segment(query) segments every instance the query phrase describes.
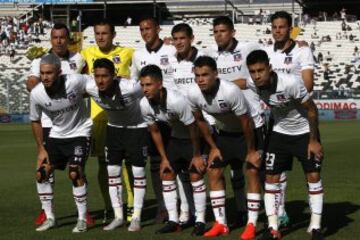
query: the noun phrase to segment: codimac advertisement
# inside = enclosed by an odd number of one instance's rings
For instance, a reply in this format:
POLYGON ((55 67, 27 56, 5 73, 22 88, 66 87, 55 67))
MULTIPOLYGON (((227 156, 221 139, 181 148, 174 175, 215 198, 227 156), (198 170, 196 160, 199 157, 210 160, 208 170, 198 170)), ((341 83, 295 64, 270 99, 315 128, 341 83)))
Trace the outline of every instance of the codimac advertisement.
MULTIPOLYGON (((316 104, 319 111, 319 116, 320 120, 360 120, 360 99, 327 99, 325 100, 314 100, 315 104, 316 104)), ((266 110, 270 109, 263 103, 261 103, 262 108, 266 110)))

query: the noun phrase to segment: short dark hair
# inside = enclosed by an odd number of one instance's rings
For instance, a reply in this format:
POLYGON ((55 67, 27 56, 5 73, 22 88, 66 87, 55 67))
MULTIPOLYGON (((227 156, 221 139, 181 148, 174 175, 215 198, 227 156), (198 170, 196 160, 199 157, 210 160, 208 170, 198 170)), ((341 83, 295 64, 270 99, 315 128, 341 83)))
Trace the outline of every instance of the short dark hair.
POLYGON ((221 24, 228 26, 231 30, 234 30, 234 24, 233 22, 229 17, 225 16, 221 16, 216 18, 213 20, 213 27, 214 27, 221 24))
POLYGON ((148 77, 149 77, 158 81, 161 81, 162 83, 163 79, 162 70, 156 65, 151 64, 151 65, 144 66, 140 72, 139 78, 148 77))
POLYGON ((180 32, 185 32, 188 37, 192 37, 193 35, 193 29, 190 27, 191 26, 185 23, 180 23, 176 25, 172 28, 171 35, 173 36, 175 33, 180 32))
POLYGON ((284 11, 278 11, 276 12, 272 15, 270 19, 271 19, 271 23, 276 19, 280 18, 285 19, 286 19, 289 27, 293 26, 292 25, 292 18, 290 14, 288 12, 284 11))
POLYGON ((55 23, 53 27, 52 26, 52 30, 58 30, 65 29, 67 37, 70 38, 70 32, 68 28, 65 24, 61 23, 55 23))
POLYGON ((269 58, 267 54, 264 50, 254 50, 247 56, 246 63, 248 66, 251 65, 258 63, 266 63, 264 64, 269 65, 269 58))
POLYGON ((115 27, 113 23, 109 20, 105 18, 103 19, 102 19, 98 21, 94 24, 94 29, 97 26, 102 25, 106 25, 110 27, 111 34, 112 33, 116 32, 115 31, 115 27))
POLYGON ((143 16, 142 16, 139 21, 139 24, 144 21, 151 21, 155 26, 159 26, 159 22, 154 17, 147 15, 143 16))
POLYGON ((212 57, 206 56, 201 56, 197 58, 194 63, 194 67, 202 67, 207 66, 211 68, 212 70, 217 71, 217 66, 216 62, 212 57))
POLYGON ((112 75, 116 74, 115 73, 115 68, 114 64, 111 60, 104 58, 99 58, 94 61, 93 66, 94 69, 99 68, 105 68, 109 70, 112 75))

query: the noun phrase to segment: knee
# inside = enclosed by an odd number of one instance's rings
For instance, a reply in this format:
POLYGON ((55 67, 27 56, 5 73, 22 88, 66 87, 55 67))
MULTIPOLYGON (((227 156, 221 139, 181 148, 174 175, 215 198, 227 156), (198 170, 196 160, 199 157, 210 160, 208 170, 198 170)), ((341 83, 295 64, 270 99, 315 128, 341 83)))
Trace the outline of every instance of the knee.
POLYGON ((209 184, 210 186, 218 184, 218 183, 223 181, 224 179, 223 173, 223 169, 221 168, 210 168, 207 173, 208 173, 209 184))
POLYGON ((274 184, 275 183, 279 183, 280 179, 280 175, 266 175, 266 183, 274 184))
POLYGON ((74 186, 78 186, 79 184, 78 185, 79 180, 82 180, 83 178, 83 174, 80 166, 72 165, 70 165, 69 168, 69 177, 72 182, 74 186))
POLYGON ((190 176, 191 183, 192 182, 196 182, 202 179, 203 178, 202 175, 194 173, 193 172, 190 176))
POLYGON ((172 181, 176 179, 176 175, 173 173, 165 173, 161 175, 161 180, 164 181, 172 181))
POLYGON ((320 178, 320 173, 316 172, 312 172, 314 173, 308 173, 307 176, 307 181, 310 183, 315 183, 320 181, 321 177, 320 178))

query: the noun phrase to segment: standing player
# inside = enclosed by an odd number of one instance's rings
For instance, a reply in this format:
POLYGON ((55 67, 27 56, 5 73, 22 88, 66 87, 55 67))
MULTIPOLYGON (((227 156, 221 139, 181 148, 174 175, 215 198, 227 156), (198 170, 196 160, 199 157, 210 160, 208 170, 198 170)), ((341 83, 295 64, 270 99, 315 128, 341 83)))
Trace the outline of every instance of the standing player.
MULTIPOLYGON (((76 74, 68 75, 61 75, 61 61, 55 54, 47 54, 41 58, 40 65, 40 72, 41 84, 39 84, 32 90, 30 100, 30 118, 34 135, 38 150, 36 178, 38 182, 46 182, 55 169, 59 169, 64 170, 69 162, 69 177, 73 185, 73 194, 78 212, 78 221, 72 232, 83 232, 87 230, 86 218, 87 206, 87 188, 84 168, 88 155, 90 136, 92 121, 88 116, 86 104, 83 99, 86 83, 90 79, 83 75, 76 74), (43 144, 43 134, 41 124, 41 115, 43 111, 49 117, 53 124, 49 136, 46 149, 43 144)), ((35 230, 37 231, 45 231, 55 226, 55 217, 53 211, 52 199, 53 199, 52 189, 48 189, 52 194, 45 194, 41 201, 47 217, 46 221, 35 230)))
POLYGON ((140 84, 135 81, 119 77, 116 77, 114 64, 111 60, 104 58, 95 60, 93 65, 95 80, 88 83, 86 89, 87 93, 108 113, 108 118, 105 149, 109 186, 109 192, 115 217, 113 221, 108 225, 104 227, 104 230, 113 230, 123 224, 122 191, 121 170, 122 160, 127 158, 132 166, 132 171, 134 178, 134 211, 128 231, 139 231, 141 228, 140 224, 141 220, 141 213, 143 205, 146 187, 145 168, 144 168, 147 155, 147 138, 148 134, 146 126, 142 116, 139 103, 142 96, 140 84))
MULTIPOLYGON (((265 49, 270 59, 270 63, 272 67, 273 71, 281 73, 294 74, 303 79, 305 87, 309 93, 312 92, 314 80, 313 76, 314 72, 314 63, 312 51, 308 46, 300 46, 292 39, 290 37, 292 26, 292 18, 290 14, 284 11, 274 13, 271 17, 272 29, 272 34, 275 42, 274 45, 269 46, 265 49)), ((289 226, 289 219, 285 209, 285 193, 287 185, 286 174, 283 172, 280 179, 281 193, 279 197, 279 205, 278 210, 280 226, 289 226)), ((291 170, 291 166, 289 166, 287 170, 291 170)))
MULTIPOLYGON (((56 23, 53 27, 50 34, 50 40, 52 48, 50 49, 49 53, 52 53, 58 56, 61 60, 61 73, 66 74, 81 73, 85 63, 79 53, 70 53, 68 50, 69 43, 70 33, 66 25, 62 24, 56 23)), ((32 61, 30 70, 26 84, 28 91, 31 91, 40 81, 40 62, 41 58, 38 58, 32 61)), ((37 182, 37 189, 39 196, 40 200, 44 198, 48 195, 52 195, 54 180, 53 175, 51 175, 48 181, 40 182, 42 183, 37 182)), ((52 126, 52 123, 49 117, 44 113, 42 115, 41 122, 43 133, 44 144, 46 148, 47 141, 50 130, 52 126)), ((37 225, 41 225, 46 219, 46 215, 44 211, 41 211, 35 222, 37 225)), ((91 223, 92 221, 88 215, 88 223, 91 223)))
POLYGON ((255 225, 257 220, 260 203, 260 183, 258 179, 258 170, 261 164, 261 155, 256 151, 257 147, 255 141, 253 121, 250 115, 250 109, 242 91, 239 87, 228 81, 219 79, 215 60, 207 56, 200 56, 194 63, 194 70, 196 81, 198 88, 191 88, 188 93, 188 97, 193 109, 195 117, 198 121, 205 121, 201 116, 201 110, 213 116, 217 120, 219 131, 218 136, 216 136, 216 144, 219 148, 224 159, 223 161, 216 160, 212 162, 209 159, 208 166, 208 171, 211 203, 216 221, 215 225, 209 231, 204 234, 205 237, 211 237, 228 234, 229 230, 227 226, 225 212, 225 185, 223 175, 224 167, 228 164, 234 169, 241 169, 245 160, 246 162, 246 171, 248 178, 248 193, 249 221, 252 224, 251 233, 255 238, 255 225))
MULTIPOLYGON (((243 89, 245 97, 249 104, 252 116, 255 124, 257 141, 262 142, 264 134, 264 126, 265 122, 260 104, 259 98, 254 88, 245 89, 250 79, 245 61, 246 57, 251 50, 259 48, 258 44, 240 43, 235 38, 235 31, 233 22, 227 17, 224 16, 214 19, 213 26, 214 37, 217 44, 210 54, 215 58, 217 65, 220 79, 231 81, 243 89)), ((235 167, 231 165, 231 175, 232 183, 237 209, 237 223, 241 226, 245 224, 248 217, 247 226, 240 238, 247 239, 255 234, 256 221, 249 215, 257 215, 259 211, 249 206, 254 201, 258 202, 261 198, 260 191, 261 193, 259 173, 248 176, 256 179, 248 179, 250 184, 255 183, 251 189, 245 197, 245 182, 242 165, 235 167)), ((257 146, 261 149, 261 145, 257 146)), ((243 163, 245 159, 241 159, 243 163)))
MULTIPOLYGON (((102 58, 106 58, 110 60, 114 63, 116 76, 121 76, 128 77, 130 74, 130 68, 132 55, 134 50, 131 48, 116 46, 112 43, 116 35, 114 26, 108 20, 102 20, 95 24, 94 29, 95 38, 97 46, 92 46, 82 50, 81 54, 85 60, 87 65, 87 72, 92 75, 94 72, 93 64, 96 59, 102 58)), ((91 100, 91 116, 94 122, 93 130, 92 147, 93 152, 98 156, 99 167, 98 176, 98 180, 105 205, 104 218, 104 222, 106 222, 106 214, 108 209, 111 209, 111 202, 109 198, 108 190, 107 171, 104 153, 105 136, 107 119, 106 113, 99 107, 95 101, 91 100)), ((130 164, 125 161, 126 168, 122 168, 124 181, 126 187, 128 200, 127 203, 127 221, 130 221, 133 213, 133 178, 130 164)))
MULTIPOLYGON (((160 27, 157 21, 151 17, 146 17, 141 20, 139 24, 141 36, 145 43, 145 48, 135 51, 133 58, 132 72, 131 73, 132 78, 138 78, 141 70, 144 66, 151 64, 155 64, 162 70, 163 78, 163 85, 168 89, 176 89, 173 78, 173 68, 172 63, 176 62, 176 49, 171 45, 166 45, 160 37, 159 38, 160 27)), ((152 141, 149 146, 149 151, 151 162, 151 173, 154 191, 158 202, 158 213, 156 219, 157 224, 164 221, 163 212, 166 212, 162 196, 161 183, 159 173, 160 157, 152 141)), ((188 225, 189 215, 194 213, 194 206, 191 186, 188 174, 184 173, 177 174, 181 181, 178 181, 181 200, 181 207, 180 222, 188 225)), ((159 122, 158 124, 163 135, 169 135, 169 130, 166 125, 159 122)))
POLYGON ((302 80, 293 74, 274 73, 271 69, 268 56, 264 50, 256 50, 249 54, 247 58, 247 64, 252 78, 257 88, 261 98, 271 109, 272 114, 274 118, 274 125, 269 136, 269 141, 266 154, 266 171, 265 194, 264 198, 266 213, 268 217, 269 227, 262 237, 262 239, 280 239, 280 232, 278 229, 278 219, 276 194, 280 193, 280 176, 283 171, 288 169, 292 164, 293 157, 296 157, 301 163, 306 176, 309 194, 309 203, 311 211, 311 218, 308 232, 312 234, 312 240, 324 239, 320 231, 323 202, 323 188, 320 176, 321 162, 323 155, 322 147, 319 140, 318 119, 317 108, 306 89, 302 80))
MULTIPOLYGON (((193 234, 200 236, 204 233, 205 229, 206 193, 206 189, 203 174, 206 170, 206 163, 201 156, 200 149, 200 144, 197 126, 189 104, 184 96, 180 93, 162 86, 162 76, 161 69, 155 65, 148 65, 141 70, 140 77, 141 85, 145 96, 141 101, 141 111, 149 127, 154 142, 161 156, 160 173, 163 189, 163 194, 165 205, 169 215, 169 220, 164 227, 158 230, 157 233, 166 233, 180 231, 181 227, 179 221, 177 206, 176 175, 181 171, 190 171, 191 180, 194 190, 195 205, 197 222, 194 229, 193 234), (160 120, 167 123, 171 126, 171 136, 165 153, 164 142, 156 120, 160 120)), ((203 135, 212 147, 210 155, 213 156, 213 153, 218 151, 215 146, 208 131, 203 135)))

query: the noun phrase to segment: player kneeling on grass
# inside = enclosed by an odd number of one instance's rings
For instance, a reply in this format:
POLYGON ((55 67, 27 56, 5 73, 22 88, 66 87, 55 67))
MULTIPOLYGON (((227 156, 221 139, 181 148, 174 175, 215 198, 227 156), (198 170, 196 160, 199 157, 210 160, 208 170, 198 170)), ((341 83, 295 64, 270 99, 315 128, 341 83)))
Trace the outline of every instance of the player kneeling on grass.
POLYGON ((111 223, 104 227, 104 230, 112 230, 123 225, 124 220, 123 215, 121 168, 123 159, 128 158, 132 166, 132 171, 134 178, 134 211, 128 231, 140 231, 141 213, 146 189, 145 166, 145 160, 147 156, 147 144, 148 134, 147 127, 142 116, 139 103, 142 96, 142 91, 139 82, 121 77, 116 77, 114 63, 106 58, 96 59, 93 65, 95 79, 88 82, 86 88, 87 92, 101 108, 105 110, 108 115, 108 119, 106 135, 105 152, 107 167, 109 188, 109 192, 115 217, 111 223))
POLYGON ((266 155, 266 170, 265 193, 264 197, 266 213, 268 217, 269 227, 262 237, 263 240, 281 238, 278 228, 278 219, 276 194, 280 193, 280 174, 289 167, 294 156, 301 162, 307 180, 309 196, 309 203, 311 211, 311 219, 308 231, 312 236, 312 240, 320 240, 324 239, 320 231, 321 219, 323 204, 323 188, 320 176, 321 162, 323 155, 323 150, 319 140, 318 119, 318 115, 316 106, 306 89, 302 80, 295 75, 289 74, 275 73, 271 68, 268 55, 262 50, 257 50, 250 53, 247 58, 247 63, 250 74, 255 84, 261 100, 271 108, 271 112, 274 118, 274 125, 269 137, 266 155))
MULTIPOLYGON (((92 122, 88 115, 86 106, 83 100, 83 96, 85 92, 86 82, 90 80, 88 76, 76 74, 68 75, 61 75, 61 61, 55 54, 47 54, 41 58, 40 65, 40 76, 41 82, 32 90, 30 100, 30 119, 32 122, 32 129, 38 150, 36 178, 38 182, 42 182, 47 181, 49 177, 55 169, 65 169, 68 162, 69 164, 69 177, 73 184, 73 194, 78 212, 78 221, 72 232, 83 232, 87 230, 86 218, 87 204, 87 188, 84 170, 85 165, 88 155, 92 122), (42 130, 40 121, 42 112, 49 116, 53 124, 49 136, 47 148, 44 148, 42 130)), ((45 231, 55 226, 55 217, 53 211, 53 193, 51 187, 48 191, 44 191, 42 195, 41 202, 47 217, 46 221, 35 230, 39 231, 45 231)))
MULTIPOLYGON (((179 219, 177 205, 177 195, 176 176, 181 171, 189 171, 192 185, 195 208, 196 221, 193 235, 202 235, 205 231, 206 191, 206 186, 203 177, 203 175, 206 170, 206 163, 201 156, 198 129, 189 104, 186 98, 180 92, 162 87, 162 73, 160 68, 155 65, 148 65, 141 70, 140 77, 141 84, 145 97, 140 101, 141 111, 148 126, 154 142, 161 156, 160 173, 162 181, 164 202, 169 216, 169 220, 163 228, 159 229, 156 233, 166 233, 180 231, 179 219), (168 123, 171 128, 171 136, 166 150, 164 146, 164 141, 156 121, 160 121, 168 123)), ((205 139, 211 148, 209 155, 209 159, 220 157, 220 153, 211 138, 209 131, 202 131, 205 139)))

